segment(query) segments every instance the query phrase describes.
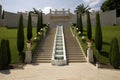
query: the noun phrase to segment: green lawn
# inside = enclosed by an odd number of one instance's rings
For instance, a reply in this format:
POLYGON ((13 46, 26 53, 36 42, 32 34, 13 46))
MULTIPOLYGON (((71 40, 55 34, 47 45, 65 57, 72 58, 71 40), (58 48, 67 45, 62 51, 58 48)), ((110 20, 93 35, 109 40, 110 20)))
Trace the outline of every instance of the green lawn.
MULTIPOLYGON (((102 27, 103 40, 103 44, 102 51, 100 54, 96 52, 98 51, 95 50, 95 44, 93 44, 93 47, 95 55, 97 55, 95 54, 99 55, 100 61, 99 59, 100 63, 108 63, 109 61, 108 57, 109 55, 110 47, 110 43, 113 37, 117 37, 117 38, 119 42, 119 47, 120 45, 120 34, 119 36, 120 32, 120 26, 106 26, 102 27)), ((83 48, 83 49, 85 52, 85 54, 87 49, 87 45, 86 41, 84 42, 83 43, 81 37, 78 37, 83 48)), ((92 37, 94 41, 95 33, 95 27, 92 27, 92 37)), ((84 27, 84 34, 87 40, 86 31, 86 27, 84 27)))
MULTIPOLYGON (((116 37, 118 39, 119 43, 120 46, 120 34, 119 36, 120 32, 120 26, 108 26, 106 27, 102 27, 103 41, 102 54, 103 55, 107 57, 108 57, 108 56, 110 49, 110 44, 113 37, 116 37)), ((95 27, 93 27, 92 31, 93 29, 93 38, 94 40, 95 32, 95 27)))
MULTIPOLYGON (((9 39, 10 43, 11 54, 12 58, 11 56, 12 60, 11 63, 18 63, 18 59, 19 61, 18 57, 17 44, 17 29, 9 29, 1 27, 0 28, 0 42, 2 38, 3 39, 4 38, 5 39, 9 39)), ((33 28, 33 39, 36 35, 36 28, 33 28)), ((27 39, 26 36, 26 31, 27 31, 25 27, 24 31, 25 35, 25 46, 26 44, 27 39)))

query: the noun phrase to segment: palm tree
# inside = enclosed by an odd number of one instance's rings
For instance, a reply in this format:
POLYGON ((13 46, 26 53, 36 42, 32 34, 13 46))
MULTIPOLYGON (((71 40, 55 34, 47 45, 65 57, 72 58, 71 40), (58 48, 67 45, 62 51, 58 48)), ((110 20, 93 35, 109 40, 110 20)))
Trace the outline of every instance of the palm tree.
POLYGON ((77 6, 75 11, 74 12, 79 14, 83 14, 87 12, 89 12, 90 8, 91 9, 88 5, 86 6, 83 4, 81 4, 77 6))
POLYGON ((38 10, 34 8, 33 7, 33 11, 29 11, 31 12, 29 13, 38 14, 43 11, 39 10, 41 9, 38 10))

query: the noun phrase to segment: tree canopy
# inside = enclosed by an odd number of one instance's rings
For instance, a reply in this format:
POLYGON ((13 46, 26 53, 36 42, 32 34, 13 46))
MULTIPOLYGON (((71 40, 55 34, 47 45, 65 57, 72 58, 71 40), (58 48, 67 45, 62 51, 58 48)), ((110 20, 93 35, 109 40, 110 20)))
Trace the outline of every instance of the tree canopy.
POLYGON ((102 11, 106 11, 113 10, 115 9, 117 13, 118 18, 120 15, 120 0, 107 0, 102 4, 101 9, 102 11))
POLYGON ((81 4, 77 6, 75 12, 74 10, 75 13, 84 14, 84 13, 89 12, 89 11, 91 8, 90 9, 88 5, 86 6, 83 4, 81 4))

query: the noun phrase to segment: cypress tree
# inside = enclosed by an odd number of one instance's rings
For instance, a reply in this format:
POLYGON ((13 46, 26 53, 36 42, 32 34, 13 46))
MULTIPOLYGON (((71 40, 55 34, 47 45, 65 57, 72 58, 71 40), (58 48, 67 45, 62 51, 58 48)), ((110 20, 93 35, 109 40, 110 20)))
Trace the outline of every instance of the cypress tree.
POLYGON ((23 60, 23 56, 24 44, 24 33, 23 22, 23 18, 22 14, 20 14, 19 23, 19 25, 17 35, 17 48, 20 56, 20 60, 24 61, 23 60))
POLYGON ((95 37, 95 45, 96 49, 100 52, 102 49, 102 32, 101 28, 100 19, 99 12, 97 12, 96 15, 96 24, 95 37))
POLYGON ((77 27, 80 32, 80 23, 79 19, 80 21, 79 16, 77 12, 77 22, 76 20, 77 24, 77 27))
POLYGON ((4 11, 3 9, 2 15, 2 19, 4 19, 4 11))
POLYGON ((37 25, 37 35, 39 31, 40 33, 40 28, 41 30, 40 25, 40 13, 38 13, 37 25))
POLYGON ((80 23, 79 21, 80 25, 80 29, 81 35, 83 33, 83 29, 82 18, 82 14, 79 14, 79 17, 80 21, 79 19, 80 23))
POLYGON ((89 40, 92 38, 92 32, 91 25, 91 21, 89 12, 87 12, 87 36, 89 40))
POLYGON ((31 13, 29 12, 28 20, 27 33, 27 40, 28 38, 29 42, 32 37, 32 22, 31 13))
POLYGON ((7 53, 6 40, 2 39, 1 42, 1 48, 0 53, 1 54, 0 57, 1 55, 0 59, 1 57, 0 61, 1 59, 0 63, 0 67, 3 68, 4 68, 8 66, 8 58, 7 53))
POLYGON ((115 69, 119 68, 120 64, 119 61, 120 61, 119 57, 120 59, 119 47, 117 38, 113 38, 111 42, 111 46, 110 50, 109 59, 111 64, 111 66, 112 64, 115 69))
POLYGON ((2 57, 1 46, 1 42, 0 44, 0 69, 2 69, 2 57))
POLYGON ((42 12, 40 12, 40 29, 43 28, 43 19, 42 12))
POLYGON ((9 40, 6 40, 7 53, 8 59, 8 64, 12 63, 11 62, 11 54, 10 47, 9 40))

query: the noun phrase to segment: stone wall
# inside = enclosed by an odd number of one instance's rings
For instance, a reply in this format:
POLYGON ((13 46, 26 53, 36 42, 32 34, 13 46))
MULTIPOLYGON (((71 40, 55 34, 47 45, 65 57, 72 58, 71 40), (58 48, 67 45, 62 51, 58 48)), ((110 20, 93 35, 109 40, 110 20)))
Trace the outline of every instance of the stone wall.
MULTIPOLYGON (((49 22, 50 26, 55 27, 57 25, 69 26, 71 22, 72 23, 76 23, 76 15, 71 13, 70 12, 69 10, 66 14, 51 14, 52 12, 48 14, 47 15, 43 14, 43 22, 46 24, 48 24, 49 22)), ((119 23, 119 21, 116 21, 120 19, 119 18, 116 20, 116 11, 114 10, 111 11, 104 12, 100 12, 100 18, 102 27, 103 26, 111 26, 115 24, 119 23)), ((4 22, 5 20, 5 25, 9 27, 18 27, 19 18, 20 12, 18 13, 14 13, 5 11, 5 17, 4 22)), ((91 19, 91 23, 93 27, 94 26, 96 25, 96 12, 92 12, 90 15, 91 19)), ((28 14, 26 13, 22 13, 23 15, 24 26, 27 26, 28 16, 28 14)), ((36 26, 37 22, 37 15, 33 14, 32 15, 32 25, 35 26, 36 26)), ((86 26, 87 22, 87 18, 85 14, 84 16, 82 16, 83 25, 86 26)), ((58 12, 60 12, 59 10, 58 12)))
POLYGON ((117 21, 116 24, 119 25, 120 25, 120 17, 117 17, 117 21))
MULTIPOLYGON (((100 12, 99 11, 100 15, 101 26, 114 26, 112 25, 116 24, 116 11, 114 10, 105 12, 100 12)), ((92 26, 96 26, 96 12, 92 12, 90 15, 91 21, 92 26)), ((86 26, 87 22, 87 16, 85 15, 83 16, 82 17, 83 25, 86 26)))
POLYGON ((5 23, 4 19, 0 19, 0 27, 4 27, 5 25, 5 24, 4 21, 5 23))

